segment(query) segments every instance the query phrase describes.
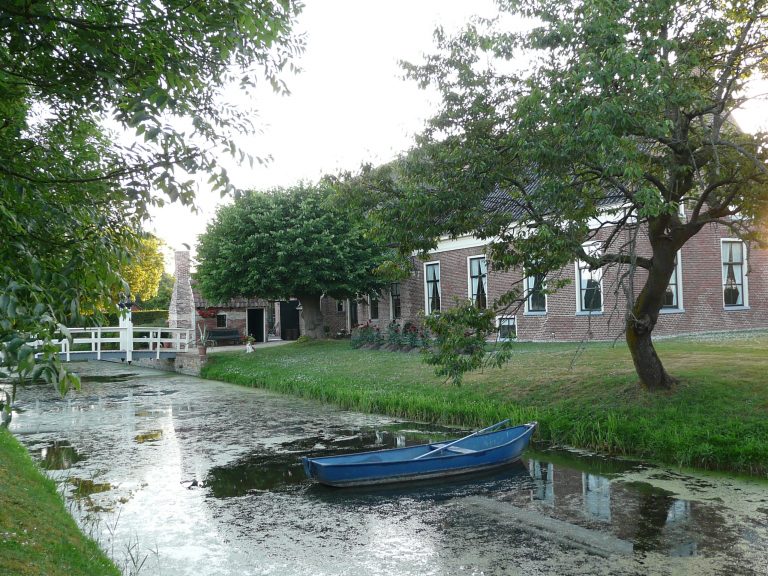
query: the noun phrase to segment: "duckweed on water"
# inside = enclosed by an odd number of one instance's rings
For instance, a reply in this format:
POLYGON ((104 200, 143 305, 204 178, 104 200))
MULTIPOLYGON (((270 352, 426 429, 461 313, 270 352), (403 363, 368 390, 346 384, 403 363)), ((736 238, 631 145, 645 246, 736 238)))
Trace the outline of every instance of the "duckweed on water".
POLYGON ((768 332, 701 341, 674 339, 657 342, 657 348, 668 370, 682 381, 673 391, 653 394, 640 389, 627 348, 606 343, 542 344, 520 343, 510 364, 469 375, 460 388, 439 380, 418 356, 378 350, 351 349, 345 341, 323 341, 259 349, 254 354, 236 353, 212 354, 203 370, 204 377, 333 403, 343 408, 469 428, 509 418, 516 422, 539 421, 537 441, 587 449, 613 455, 632 456, 677 465, 736 471, 756 475, 768 475, 768 421, 765 417, 768 393, 762 377, 768 369, 768 332), (739 363, 731 362, 737 354, 739 363))

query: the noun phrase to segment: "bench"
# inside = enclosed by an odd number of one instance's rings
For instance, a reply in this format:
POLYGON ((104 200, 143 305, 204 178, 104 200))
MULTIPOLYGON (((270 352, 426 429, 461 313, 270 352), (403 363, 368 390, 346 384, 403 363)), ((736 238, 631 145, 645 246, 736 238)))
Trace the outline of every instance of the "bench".
MULTIPOLYGON (((444 450, 451 452, 462 454, 469 454, 477 452, 475 450, 461 447, 457 446, 449 446, 444 450)), ((434 444, 429 447, 435 449, 443 448, 447 444, 442 443, 440 444, 434 444)))
POLYGON ((219 328, 221 329, 208 329, 207 339, 218 345, 228 342, 232 342, 239 345, 242 341, 242 337, 238 329, 219 328))

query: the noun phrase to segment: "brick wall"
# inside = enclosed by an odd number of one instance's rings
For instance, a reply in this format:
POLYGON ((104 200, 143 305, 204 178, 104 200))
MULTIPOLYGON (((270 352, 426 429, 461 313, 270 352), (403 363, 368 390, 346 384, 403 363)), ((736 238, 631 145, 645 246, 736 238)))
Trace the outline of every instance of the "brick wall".
MULTIPOLYGON (((724 307, 723 300, 721 251, 721 239, 733 237, 724 227, 710 226, 705 228, 685 245, 681 252, 680 272, 681 310, 662 312, 654 333, 659 336, 691 333, 768 328, 768 251, 748 246, 748 307, 737 309, 724 307)), ((571 283, 548 297, 546 313, 526 313, 523 307, 508 311, 506 315, 515 316, 519 338, 523 340, 608 340, 622 337, 627 300, 618 281, 622 268, 617 266, 605 270, 603 276, 603 312, 589 314, 577 313, 576 269, 574 263, 549 276, 550 282, 552 278, 567 278, 571 283)), ((469 299, 469 271, 468 258, 483 255, 483 246, 476 246, 436 252, 415 265, 412 276, 401 283, 402 313, 401 324, 407 321, 417 322, 425 307, 424 262, 439 262, 441 278, 441 309, 455 306, 456 301, 469 299)), ((516 285, 522 290, 522 273, 518 270, 499 272, 488 269, 488 304, 516 285)), ((385 326, 390 317, 389 294, 384 294, 380 303, 380 325, 385 326)), ((639 271, 635 280, 635 294, 644 284, 644 271, 639 271)), ((648 246, 640 244, 639 253, 649 254, 648 246)))

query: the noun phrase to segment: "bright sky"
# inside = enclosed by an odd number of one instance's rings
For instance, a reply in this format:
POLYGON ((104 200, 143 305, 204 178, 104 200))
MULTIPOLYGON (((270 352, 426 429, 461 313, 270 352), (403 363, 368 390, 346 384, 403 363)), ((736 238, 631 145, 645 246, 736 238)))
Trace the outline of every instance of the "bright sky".
MULTIPOLYGON (((474 14, 489 16, 495 13, 493 1, 487 0, 317 0, 307 3, 297 28, 306 33, 306 51, 297 63, 303 70, 299 75, 283 77, 291 91, 291 96, 279 96, 265 90, 252 105, 260 113, 255 123, 263 132, 239 139, 242 149, 255 156, 271 156, 273 160, 266 166, 242 167, 229 170, 235 186, 261 189, 291 185, 301 180, 315 181, 325 174, 357 169, 365 161, 376 164, 388 161, 412 145, 413 139, 436 109, 436 95, 419 89, 414 81, 404 79, 398 60, 420 61, 423 54, 433 52, 433 31, 438 24, 449 30, 458 29, 474 14)), ((202 189, 197 199, 202 211, 195 215, 185 208, 173 204, 157 210, 150 228, 167 243, 171 251, 182 248, 183 242, 193 246, 221 200, 217 195, 202 189)))
MULTIPOLYGON (((436 111, 437 99, 434 93, 420 90, 413 81, 404 79, 398 60, 420 61, 423 55, 434 51, 433 32, 438 24, 455 31, 476 14, 488 16, 496 14, 493 0, 315 0, 308 3, 298 22, 298 30, 306 33, 306 51, 297 63, 303 70, 298 76, 284 76, 292 95, 279 96, 267 90, 260 92, 256 101, 245 103, 259 111, 255 123, 262 132, 239 139, 242 148, 251 155, 274 159, 267 166, 235 167, 229 171, 235 185, 245 188, 265 189, 277 186, 289 186, 301 180, 315 181, 324 174, 357 169, 363 162, 384 163, 409 148, 426 120, 436 111)), ((222 199, 203 188, 198 196, 199 214, 177 205, 167 206, 157 211, 149 228, 167 243, 170 255, 185 242, 193 247, 222 199)), ((752 131, 768 127, 768 116, 762 102, 763 109, 754 108, 736 117, 745 130, 752 131)))

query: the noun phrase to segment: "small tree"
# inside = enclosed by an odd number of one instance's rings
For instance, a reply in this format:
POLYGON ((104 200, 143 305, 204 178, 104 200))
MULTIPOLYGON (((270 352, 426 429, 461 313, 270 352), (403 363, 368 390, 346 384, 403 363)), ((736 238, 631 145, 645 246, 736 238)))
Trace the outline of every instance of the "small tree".
MULTIPOLYGON (((707 225, 723 225, 746 240, 760 240, 760 217, 768 213, 768 180, 766 134, 746 134, 736 126, 731 113, 748 99, 750 83, 768 68, 768 19, 765 2, 736 3, 707 0, 619 0, 531 0, 512 2, 499 0, 500 19, 471 25, 455 38, 436 33, 439 51, 420 66, 405 65, 410 75, 425 85, 433 82, 443 95, 443 106, 399 172, 376 199, 377 225, 405 250, 430 250, 439 235, 473 232, 481 238, 495 239, 489 255, 496 269, 523 267, 529 275, 542 276, 578 259, 594 270, 617 265, 628 302, 625 326, 626 340, 642 385, 650 389, 669 388, 674 382, 657 355, 651 340, 679 249, 707 225), (511 16, 531 18, 529 31, 519 33, 503 28, 511 16), (583 249, 589 240, 596 241, 596 251, 583 249)), ((502 301, 520 301, 520 291, 512 288, 502 301)))
POLYGON ((302 304, 306 336, 323 337, 323 324, 320 311, 320 299, 323 294, 339 299, 348 298, 378 290, 386 281, 374 272, 383 260, 385 250, 367 238, 364 230, 343 211, 332 203, 331 189, 325 185, 311 186, 299 185, 292 188, 262 192, 254 191, 247 193, 230 205, 219 208, 215 217, 199 240, 197 278, 203 294, 211 301, 223 301, 236 296, 281 299, 296 296, 302 304))

